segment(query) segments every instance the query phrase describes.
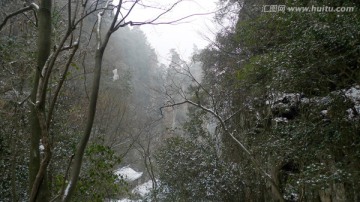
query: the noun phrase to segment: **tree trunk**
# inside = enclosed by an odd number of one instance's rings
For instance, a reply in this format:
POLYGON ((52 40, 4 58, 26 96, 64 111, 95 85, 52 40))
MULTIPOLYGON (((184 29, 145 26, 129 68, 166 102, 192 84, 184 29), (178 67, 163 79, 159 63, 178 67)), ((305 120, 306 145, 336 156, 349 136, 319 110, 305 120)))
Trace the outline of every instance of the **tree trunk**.
POLYGON ((334 194, 332 200, 334 202, 345 202, 347 201, 346 192, 345 188, 344 183, 340 183, 340 182, 338 183, 334 182, 333 187, 333 192, 334 194))
POLYGON ((62 199, 63 202, 69 202, 74 192, 79 176, 85 149, 89 140, 93 124, 95 115, 99 88, 100 85, 101 71, 103 56, 106 45, 102 46, 96 50, 95 63, 94 77, 91 96, 90 101, 87 118, 88 117, 86 125, 82 139, 77 148, 72 166, 70 177, 69 181, 64 191, 62 199))
MULTIPOLYGON (((51 46, 51 6, 51 0, 41 0, 38 15, 38 44, 37 67, 35 71, 34 79, 33 84, 33 88, 31 94, 31 101, 36 104, 36 100, 39 82, 41 70, 46 62, 50 54, 51 46)), ((40 125, 37 114, 37 110, 36 106, 31 106, 30 120, 31 128, 31 140, 30 153, 29 176, 29 190, 31 191, 38 172, 40 167, 40 156, 39 145, 41 133, 40 125)), ((48 190, 46 184, 46 177, 42 180, 36 201, 49 201, 49 195, 48 190)))
MULTIPOLYGON (((17 150, 16 139, 19 135, 19 133, 18 129, 16 129, 17 137, 11 136, 11 152, 12 156, 11 163, 11 197, 13 202, 18 201, 16 183, 16 171, 17 157, 18 153, 17 150)), ((16 128, 21 128, 18 126, 16 126, 16 128)))
POLYGON ((273 196, 280 201, 282 201, 283 197, 279 189, 280 189, 279 171, 279 166, 273 165, 270 172, 272 178, 274 182, 275 183, 271 183, 271 191, 273 196))
POLYGON ((117 20, 120 9, 118 9, 116 16, 113 20, 112 25, 109 29, 105 36, 103 42, 101 39, 101 29, 102 17, 110 1, 108 0, 105 6, 104 5, 104 10, 98 13, 97 36, 97 46, 95 56, 95 61, 94 76, 89 105, 87 119, 86 124, 82 138, 80 142, 77 147, 73 162, 72 162, 69 182, 67 184, 65 190, 62 190, 62 202, 68 202, 71 198, 74 193, 79 177, 85 150, 91 134, 92 129, 95 116, 101 77, 102 63, 105 50, 110 38, 110 37, 114 30, 112 29, 117 20))
POLYGON ((325 188, 327 189, 321 190, 319 191, 319 195, 321 202, 332 202, 331 197, 331 189, 329 188, 325 188))

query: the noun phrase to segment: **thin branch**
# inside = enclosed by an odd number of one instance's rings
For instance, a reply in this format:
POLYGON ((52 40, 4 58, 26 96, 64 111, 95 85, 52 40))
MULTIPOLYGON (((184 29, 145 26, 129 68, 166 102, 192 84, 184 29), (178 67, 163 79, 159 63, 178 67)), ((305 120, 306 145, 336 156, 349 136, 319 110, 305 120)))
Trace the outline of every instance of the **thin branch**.
MULTIPOLYGON (((71 22, 72 27, 73 26, 75 22, 77 15, 76 14, 78 13, 79 5, 79 1, 77 1, 76 4, 74 14, 74 16, 71 22)), ((84 8, 85 10, 85 5, 84 8)))
POLYGON ((157 20, 162 16, 166 14, 172 10, 175 6, 181 2, 182 2, 182 0, 178 0, 180 1, 175 2, 171 7, 159 15, 150 22, 155 22, 157 20))
POLYGON ((80 18, 74 23, 73 24, 74 28, 75 27, 85 19, 85 18, 94 13, 101 10, 114 10, 111 8, 106 8, 108 9, 101 8, 97 8, 93 10, 92 10, 89 12, 88 12, 80 18))
POLYGON ((41 75, 42 77, 40 81, 39 86, 36 104, 39 105, 39 106, 44 104, 46 99, 47 89, 50 77, 57 58, 58 58, 58 56, 62 50, 63 47, 68 38, 71 34, 71 30, 72 31, 70 27, 68 27, 65 35, 61 41, 59 45, 56 49, 55 52, 50 55, 45 63, 43 69, 42 67, 41 75))
POLYGON ((72 27, 72 20, 71 16, 72 12, 71 5, 71 0, 68 0, 68 26, 69 28, 72 27))
MULTIPOLYGON (((144 22, 135 22, 131 21, 126 23, 132 26, 149 25, 169 25, 180 22, 180 21, 196 16, 200 16, 213 14, 217 11, 212 11, 214 12, 200 13, 192 14, 175 20, 164 22, 156 22, 154 21, 158 20, 159 16, 156 18, 150 21, 144 22)), ((162 15, 166 13, 165 11, 164 13, 160 15, 162 15)), ((166 11, 169 12, 170 10, 166 11)))
POLYGON ((114 17, 110 27, 110 32, 115 32, 116 30, 116 23, 119 16, 119 13, 122 17, 123 18, 124 18, 121 12, 120 12, 123 2, 124 1, 120 0, 119 3, 116 8, 117 8, 115 15, 115 17, 114 17))
POLYGON ((237 111, 224 120, 224 122, 226 122, 233 118, 233 117, 242 111, 242 109, 241 109, 237 111))
POLYGON ((138 5, 145 7, 143 8, 148 8, 160 10, 165 11, 168 9, 164 8, 163 8, 155 6, 147 5, 143 3, 139 2, 138 5))
MULTIPOLYGON (((139 0, 136 0, 130 8, 126 15, 119 21, 115 27, 114 31, 115 31, 121 27, 121 23, 123 23, 130 14, 134 8, 136 4, 137 4, 139 0)), ((121 8, 121 4, 119 4, 118 11, 119 12, 121 8)), ((114 19, 117 19, 117 15, 116 18, 114 19)), ((115 22, 114 20, 113 22, 115 22)))
POLYGON ((35 20, 35 24, 25 13, 21 13, 36 27, 37 27, 37 18, 35 10, 34 12, 34 16, 36 21, 35 20))
POLYGON ((22 106, 31 96, 31 94, 29 94, 23 101, 19 102, 18 103, 19 106, 22 106))
POLYGON ((72 61, 75 54, 78 49, 79 45, 78 42, 76 42, 73 47, 73 51, 72 51, 70 56, 65 66, 65 69, 61 78, 60 81, 59 81, 56 89, 52 100, 50 105, 48 114, 47 119, 47 126, 49 129, 52 118, 53 111, 55 107, 55 105, 57 101, 58 96, 65 80, 70 66, 72 61))
POLYGON ((30 10, 37 10, 35 11, 39 10, 39 6, 34 3, 31 3, 30 5, 26 7, 12 13, 6 16, 4 20, 0 26, 0 32, 2 29, 6 24, 9 19, 19 14, 21 14, 30 10))

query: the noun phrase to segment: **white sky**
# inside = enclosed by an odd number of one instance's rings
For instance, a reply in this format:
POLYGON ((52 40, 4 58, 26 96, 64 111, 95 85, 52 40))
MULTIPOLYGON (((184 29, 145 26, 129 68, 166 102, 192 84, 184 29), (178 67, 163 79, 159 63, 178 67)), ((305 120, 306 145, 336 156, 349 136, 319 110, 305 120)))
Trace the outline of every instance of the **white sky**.
MULTIPOLYGON (((176 49, 177 51, 183 59, 187 59, 190 57, 193 50, 193 46, 195 45, 200 49, 205 47, 209 42, 207 38, 213 39, 217 29, 213 20, 214 14, 210 14, 206 15, 197 15, 183 20, 173 25, 145 25, 140 27, 145 33, 151 45, 155 50, 158 56, 159 62, 167 64, 170 56, 168 51, 172 48, 176 49)), ((176 5, 172 11, 162 16, 157 22, 167 22, 179 19, 190 15, 214 12, 216 9, 216 2, 219 0, 183 0, 182 2, 176 5)), ((140 5, 136 6, 128 19, 134 21, 147 21, 153 19, 164 11, 163 10, 148 8, 147 9, 140 5)), ((142 4, 150 5, 156 7, 169 8, 176 0, 141 0, 142 4)), ((131 6, 130 2, 127 6, 131 6)))

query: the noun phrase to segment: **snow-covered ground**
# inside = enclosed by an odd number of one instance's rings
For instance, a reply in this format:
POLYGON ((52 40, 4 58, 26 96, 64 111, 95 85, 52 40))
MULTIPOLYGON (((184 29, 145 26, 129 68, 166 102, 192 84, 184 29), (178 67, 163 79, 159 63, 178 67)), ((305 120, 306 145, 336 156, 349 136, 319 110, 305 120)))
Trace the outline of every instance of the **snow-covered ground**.
POLYGON ((153 188, 152 180, 150 180, 146 182, 135 187, 132 191, 132 193, 137 194, 138 194, 143 197, 150 193, 153 188))
MULTIPOLYGON (((129 166, 125 166, 113 172, 120 177, 118 178, 121 179, 121 178, 128 182, 132 182, 138 179, 142 176, 143 172, 138 172, 133 169, 129 166)), ((153 188, 153 185, 151 180, 148 181, 135 187, 131 192, 132 193, 136 195, 141 195, 139 196, 144 197, 150 193, 153 188)), ((114 200, 109 200, 112 202, 138 202, 142 200, 130 200, 132 199, 124 198, 126 199, 114 200)))
POLYGON ((126 199, 122 199, 120 200, 113 200, 110 202, 139 202, 142 200, 134 200, 126 199))
MULTIPOLYGON (((146 182, 137 186, 131 191, 133 194, 137 194, 141 196, 143 198, 147 196, 151 191, 153 187, 152 182, 151 180, 150 180, 146 182)), ((110 201, 113 202, 139 202, 143 200, 133 200, 126 198, 125 199, 115 200, 110 201)))
POLYGON ((130 182, 134 181, 138 179, 142 176, 143 172, 138 172, 134 170, 128 166, 125 166, 115 171, 114 173, 119 176, 120 179, 122 177, 125 181, 130 182))
POLYGON ((346 91, 345 92, 345 96, 349 99, 354 103, 354 107, 347 110, 347 111, 349 115, 349 119, 350 119, 354 118, 355 114, 360 114, 360 86, 358 85, 351 88, 346 91))

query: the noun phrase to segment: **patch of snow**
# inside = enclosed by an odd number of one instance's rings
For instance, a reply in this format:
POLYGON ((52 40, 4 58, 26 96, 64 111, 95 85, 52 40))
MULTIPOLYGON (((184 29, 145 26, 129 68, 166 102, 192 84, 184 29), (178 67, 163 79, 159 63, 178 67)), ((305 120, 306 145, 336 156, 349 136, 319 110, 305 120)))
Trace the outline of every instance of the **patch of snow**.
POLYGON ((150 193, 153 188, 152 180, 150 180, 142 184, 135 187, 132 191, 133 192, 131 193, 138 194, 143 197, 148 194, 150 193))
MULTIPOLYGON (((268 95, 268 100, 265 101, 266 104, 271 106, 272 109, 278 109, 287 110, 291 107, 297 107, 297 104, 309 104, 317 106, 325 107, 331 104, 333 101, 332 95, 337 96, 342 96, 346 98, 354 104, 352 107, 346 110, 348 114, 348 119, 353 119, 359 117, 360 111, 360 85, 356 85, 348 89, 344 89, 335 91, 332 91, 329 95, 321 97, 317 97, 307 98, 303 97, 301 93, 293 93, 273 92, 268 95)), ((273 119, 276 123, 282 122, 289 122, 286 118, 281 117, 277 117, 273 119)), ((326 108, 319 113, 323 116, 328 116, 328 111, 326 108)))
POLYGON ((332 100, 329 96, 325 96, 325 97, 316 98, 310 99, 313 101, 321 105, 327 105, 331 103, 332 101, 332 100))
POLYGON ((72 182, 70 180, 66 188, 64 193, 64 197, 66 197, 68 195, 70 187, 71 187, 72 182))
POLYGON ((118 71, 119 70, 115 69, 113 71, 113 81, 115 81, 119 79, 118 71))
POLYGON ((350 120, 354 118, 355 116, 353 109, 350 108, 345 111, 348 113, 348 119, 350 120))
POLYGON ((301 96, 300 93, 286 93, 279 92, 275 93, 272 93, 269 95, 270 99, 271 100, 267 100, 266 103, 270 103, 283 102, 295 102, 299 101, 301 96))
MULTIPOLYGON (((349 99, 354 103, 354 109, 356 110, 357 114, 360 114, 360 86, 357 85, 357 86, 351 88, 346 91, 345 92, 345 96, 349 99)), ((352 114, 354 110, 352 109, 348 109, 347 111, 351 110, 351 112, 352 114)), ((350 117, 350 112, 349 115, 350 117)))
POLYGON ((345 92, 345 96, 351 100, 353 102, 357 104, 360 104, 360 86, 357 85, 357 86, 351 88, 345 92))
POLYGON ((44 149, 44 145, 40 144, 39 148, 40 152, 43 152, 45 148, 44 149))
POLYGON ((222 72, 217 73, 217 76, 220 76, 226 72, 225 70, 220 71, 222 72))
POLYGON ((266 104, 268 105, 272 105, 272 109, 274 107, 288 107, 289 105, 292 106, 300 101, 301 97, 301 94, 299 93, 291 93, 273 92, 275 93, 270 93, 269 96, 270 99, 265 101, 266 104))
POLYGON ((125 199, 115 200, 110 200, 110 202, 140 202, 140 200, 133 200, 126 198, 125 199))
POLYGON ((323 110, 319 113, 321 113, 321 115, 326 116, 328 112, 328 110, 323 110))
POLYGON ((126 167, 123 167, 115 171, 114 173, 120 177, 121 176, 123 177, 125 181, 130 182, 134 181, 138 179, 142 176, 143 172, 138 172, 134 170, 128 166, 124 166, 126 167))
POLYGON ((288 119, 285 117, 275 117, 273 120, 277 123, 283 122, 286 123, 288 122, 288 119))
POLYGON ((307 98, 303 98, 299 101, 304 104, 308 104, 310 101, 311 100, 307 98))
POLYGON ((299 194, 295 193, 291 193, 289 198, 288 199, 292 201, 298 201, 299 197, 299 194))
POLYGON ((358 114, 360 114, 360 104, 356 105, 354 107, 358 114))

